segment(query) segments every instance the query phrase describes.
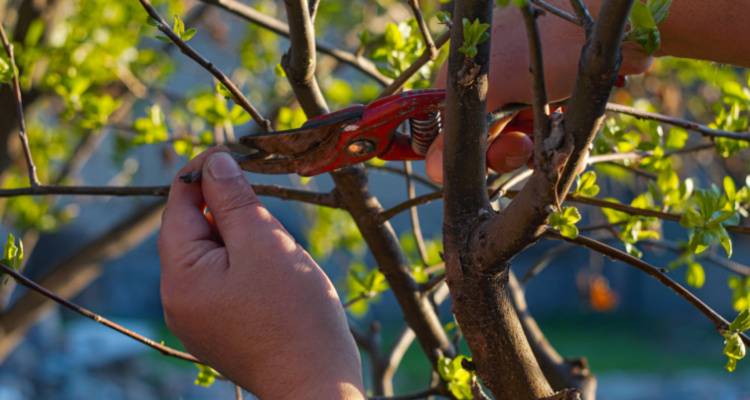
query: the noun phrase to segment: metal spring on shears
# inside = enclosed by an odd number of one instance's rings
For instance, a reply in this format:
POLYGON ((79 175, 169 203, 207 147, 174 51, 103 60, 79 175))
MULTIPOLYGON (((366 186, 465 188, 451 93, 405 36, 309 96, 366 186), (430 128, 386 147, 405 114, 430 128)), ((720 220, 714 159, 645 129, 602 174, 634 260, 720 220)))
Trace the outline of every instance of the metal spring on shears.
POLYGON ((426 155, 427 151, 440 132, 442 127, 440 112, 435 111, 423 114, 422 116, 409 119, 411 138, 411 146, 413 151, 420 155, 426 155))

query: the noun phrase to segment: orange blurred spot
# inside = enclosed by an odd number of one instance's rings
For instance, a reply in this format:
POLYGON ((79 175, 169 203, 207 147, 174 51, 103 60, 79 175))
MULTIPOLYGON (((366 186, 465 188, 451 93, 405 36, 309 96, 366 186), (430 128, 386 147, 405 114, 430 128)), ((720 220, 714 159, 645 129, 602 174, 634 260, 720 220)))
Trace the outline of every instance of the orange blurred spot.
POLYGON ((616 306, 618 302, 618 295, 610 288, 608 280, 604 277, 600 275, 589 278, 589 298, 592 309, 599 312, 605 312, 613 310, 616 306))

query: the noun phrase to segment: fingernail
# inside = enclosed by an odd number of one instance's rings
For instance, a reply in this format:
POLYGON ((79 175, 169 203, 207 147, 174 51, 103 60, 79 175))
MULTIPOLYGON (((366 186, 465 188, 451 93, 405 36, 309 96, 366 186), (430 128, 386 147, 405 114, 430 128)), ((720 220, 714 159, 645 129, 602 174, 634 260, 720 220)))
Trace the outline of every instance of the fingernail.
POLYGON ((238 176, 242 173, 239 166, 229 154, 225 152, 218 152, 211 155, 208 162, 208 170, 212 177, 218 180, 230 179, 238 176))

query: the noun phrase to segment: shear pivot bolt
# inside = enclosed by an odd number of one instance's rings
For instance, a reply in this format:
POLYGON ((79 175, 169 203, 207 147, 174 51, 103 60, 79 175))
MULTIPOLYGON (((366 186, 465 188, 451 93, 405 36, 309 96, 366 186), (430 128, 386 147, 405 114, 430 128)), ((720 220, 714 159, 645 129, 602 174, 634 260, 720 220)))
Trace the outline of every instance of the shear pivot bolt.
POLYGON ((359 157, 365 156, 375 151, 375 146, 373 142, 363 139, 353 141, 347 145, 347 150, 351 155, 359 157))

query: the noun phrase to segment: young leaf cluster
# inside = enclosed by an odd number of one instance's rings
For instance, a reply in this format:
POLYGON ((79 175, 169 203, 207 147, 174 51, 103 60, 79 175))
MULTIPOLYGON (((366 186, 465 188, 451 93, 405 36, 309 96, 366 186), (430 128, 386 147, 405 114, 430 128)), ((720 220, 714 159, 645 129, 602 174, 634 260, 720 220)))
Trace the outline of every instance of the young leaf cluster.
POLYGON ((221 376, 217 371, 212 368, 208 366, 196 363, 195 366, 197 367, 198 371, 197 375, 194 381, 194 385, 205 387, 209 387, 215 383, 217 377, 221 376))
POLYGON ((458 50, 468 58, 474 58, 477 54, 478 50, 477 46, 489 39, 490 35, 489 30, 491 24, 482 23, 477 19, 470 21, 465 18, 462 20, 463 30, 463 42, 458 50))
MULTIPOLYGON (((11 233, 9 233, 3 248, 3 257, 0 262, 9 267, 17 271, 21 268, 24 256, 23 242, 19 239, 17 243, 15 236, 11 233)), ((7 276, 6 279, 3 283, 7 282, 7 276)))
POLYGON ((471 362, 471 358, 461 355, 454 358, 442 357, 438 360, 437 370, 440 376, 447 385, 449 390, 454 397, 459 400, 466 400, 473 399, 472 387, 472 383, 475 378, 474 373, 464 368, 464 362, 471 362))
POLYGON ((666 19, 671 4, 671 0, 647 0, 644 2, 640 0, 634 2, 628 19, 630 28, 627 35, 627 40, 633 41, 642 46, 646 53, 651 54, 655 53, 660 47, 661 43, 661 39, 658 25, 666 19))
POLYGON ((724 346, 723 353, 727 358, 726 371, 733 372, 736 368, 737 362, 745 357, 746 353, 746 347, 739 334, 749 330, 750 330, 750 310, 746 309, 739 314, 736 318, 722 334, 724 337, 724 346))
MULTIPOLYGON (((196 28, 190 28, 186 30, 184 22, 180 17, 180 16, 175 14, 173 23, 172 30, 182 41, 187 42, 194 37, 197 32, 196 28)), ((157 35, 156 38, 164 42, 168 43, 172 43, 171 39, 163 35, 157 35)), ((154 21, 149 18, 149 23, 154 21)))
POLYGON ((384 275, 376 268, 368 269, 364 263, 360 262, 355 262, 349 268, 346 281, 348 300, 352 302, 349 311, 356 316, 361 316, 365 314, 369 307, 370 300, 377 300, 378 295, 388 290, 389 287, 384 275))
POLYGON ((570 238, 575 238, 579 236, 579 231, 576 225, 581 219, 582 217, 577 208, 573 207, 564 207, 563 209, 552 213, 549 218, 549 225, 555 230, 559 232, 562 236, 570 238))
MULTIPOLYGON (((371 48, 370 57, 375 63, 378 69, 383 75, 395 79, 407 69, 419 58, 426 48, 418 27, 416 20, 412 19, 406 22, 397 23, 388 23, 383 34, 375 37, 367 31, 360 35, 360 40, 363 47, 371 48)), ((421 68, 417 74, 406 83, 405 88, 410 89, 428 88, 431 84, 431 79, 436 69, 447 55, 447 51, 443 50, 437 60, 431 61, 421 68)))

